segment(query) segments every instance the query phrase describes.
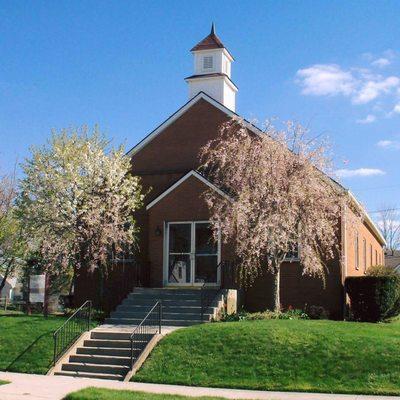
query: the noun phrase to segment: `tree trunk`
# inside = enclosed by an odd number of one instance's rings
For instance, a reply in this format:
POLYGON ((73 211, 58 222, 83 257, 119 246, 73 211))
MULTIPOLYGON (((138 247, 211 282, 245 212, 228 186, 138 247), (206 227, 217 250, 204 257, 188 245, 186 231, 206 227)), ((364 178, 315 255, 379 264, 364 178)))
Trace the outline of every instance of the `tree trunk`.
POLYGON ((3 278, 0 283, 0 294, 4 287, 7 279, 10 272, 12 260, 10 260, 5 271, 3 278))
POLYGON ((278 267, 277 269, 276 267, 274 274, 273 273, 274 281, 274 289, 273 287, 274 293, 273 291, 274 299, 274 310, 275 312, 279 312, 281 311, 280 298, 280 267, 278 267))
POLYGON ((43 313, 44 317, 46 318, 48 317, 49 301, 49 275, 47 272, 45 275, 45 283, 44 294, 43 313))

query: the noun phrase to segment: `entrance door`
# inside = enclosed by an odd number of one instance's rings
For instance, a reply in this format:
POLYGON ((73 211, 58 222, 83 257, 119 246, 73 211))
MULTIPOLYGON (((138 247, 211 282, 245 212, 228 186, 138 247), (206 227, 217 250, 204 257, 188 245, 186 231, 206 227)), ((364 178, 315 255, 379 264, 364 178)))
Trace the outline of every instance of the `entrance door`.
POLYGON ((213 238, 211 224, 207 221, 198 221, 194 222, 172 222, 167 224, 167 230, 165 254, 165 263, 166 283, 169 285, 201 285, 204 283, 217 286, 220 280, 218 265, 220 261, 220 249, 219 240, 216 242, 213 238))

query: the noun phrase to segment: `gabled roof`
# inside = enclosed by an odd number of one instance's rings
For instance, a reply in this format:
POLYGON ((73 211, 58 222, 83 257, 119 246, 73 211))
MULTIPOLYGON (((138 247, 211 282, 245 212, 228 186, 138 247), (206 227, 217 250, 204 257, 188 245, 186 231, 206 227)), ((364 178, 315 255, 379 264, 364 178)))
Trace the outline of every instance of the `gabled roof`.
POLYGON ((185 175, 172 185, 146 206, 146 210, 148 210, 156 204, 166 196, 174 190, 189 178, 193 176, 225 198, 229 201, 232 201, 232 198, 227 194, 208 180, 202 175, 198 171, 192 170, 185 175))
MULTIPOLYGON (((138 152, 148 144, 164 130, 181 116, 199 101, 202 99, 208 102, 215 107, 219 109, 223 112, 230 117, 238 117, 240 116, 219 102, 203 92, 200 92, 195 96, 168 118, 154 130, 143 139, 136 145, 128 151, 127 155, 132 156, 138 152)), ((261 134, 262 132, 259 128, 244 119, 243 121, 246 127, 246 128, 257 134, 261 134)))

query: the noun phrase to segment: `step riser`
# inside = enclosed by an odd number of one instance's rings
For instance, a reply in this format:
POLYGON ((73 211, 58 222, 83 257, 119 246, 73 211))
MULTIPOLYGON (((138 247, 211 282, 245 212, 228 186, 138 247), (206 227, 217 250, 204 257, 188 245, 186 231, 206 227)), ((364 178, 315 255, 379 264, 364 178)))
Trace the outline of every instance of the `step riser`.
POLYGON ((163 301, 164 300, 174 300, 178 301, 193 300, 200 300, 202 296, 198 295, 184 294, 180 295, 170 294, 161 295, 161 296, 149 294, 129 294, 126 299, 149 299, 154 300, 154 303, 158 301, 159 300, 163 301))
POLYGON ((101 373, 110 374, 125 375, 129 371, 129 367, 120 366, 98 365, 73 364, 68 363, 62 366, 62 371, 73 371, 88 372, 101 373))
POLYGON ((81 373, 63 371, 65 372, 59 371, 61 372, 55 372, 54 375, 63 376, 75 377, 90 378, 98 379, 113 380, 123 381, 125 377, 118 375, 107 375, 109 376, 79 372, 81 373))
POLYGON ((109 347, 116 348, 127 348, 131 349, 131 345, 130 341, 122 341, 102 340, 94 340, 90 339, 84 341, 84 346, 87 347, 102 347, 111 348, 109 347))
MULTIPOLYGON (((200 319, 198 320, 163 320, 162 325, 165 326, 188 326, 192 324, 197 324, 201 323, 200 319)), ((140 322, 140 320, 130 319, 114 319, 108 318, 110 319, 106 319, 105 323, 107 324, 120 325, 126 325, 137 326, 140 322)))
MULTIPOLYGON (((166 305, 162 306, 163 313, 167 312, 176 313, 184 312, 195 313, 201 313, 201 306, 188 306, 166 305)), ((145 315, 150 311, 151 307, 135 304, 137 305, 119 305, 114 312, 120 313, 127 312, 139 312, 145 315)), ((204 312, 209 313, 213 313, 214 309, 211 307, 204 308, 204 312)))
MULTIPOLYGON (((173 313, 163 312, 163 320, 201 320, 202 315, 201 312, 197 313, 173 313)), ((128 312, 126 313, 116 312, 111 314, 110 319, 132 319, 139 320, 143 319, 142 314, 135 312, 128 312)), ((205 318, 207 320, 213 315, 205 313, 203 315, 203 319, 205 318)), ((152 322, 156 324, 159 322, 157 320, 152 322)))
MULTIPOLYGON (((162 301, 162 306, 166 306, 170 305, 175 306, 201 306, 201 299, 166 299, 162 301)), ((157 300, 153 298, 126 298, 122 303, 122 305, 140 305, 147 306, 151 308, 157 301, 157 300)))
MULTIPOLYGON (((130 341, 131 336, 133 332, 133 328, 131 332, 108 332, 96 331, 92 331, 91 335, 91 339, 108 340, 114 341, 117 340, 130 341)), ((153 335, 151 334, 144 334, 144 333, 140 335, 141 336, 136 335, 136 338, 140 337, 141 340, 147 340, 151 339, 153 335)))
POLYGON ((201 294, 201 289, 195 289, 197 290, 189 289, 175 289, 177 290, 171 289, 135 289, 128 295, 134 295, 139 294, 141 295, 146 294, 150 294, 155 296, 158 295, 192 295, 196 296, 201 294))
MULTIPOLYGON (((131 349, 106 348, 97 348, 85 347, 81 347, 77 349, 76 353, 79 354, 92 355, 107 356, 126 357, 130 357, 131 353, 131 349)), ((134 349, 134 352, 139 352, 139 349, 134 349)))
MULTIPOLYGON (((131 362, 130 358, 108 357, 101 356, 85 355, 73 355, 69 357, 69 362, 74 363, 79 363, 102 364, 111 365, 126 366, 130 366, 131 362)), ((138 353, 136 351, 136 356, 138 353)))

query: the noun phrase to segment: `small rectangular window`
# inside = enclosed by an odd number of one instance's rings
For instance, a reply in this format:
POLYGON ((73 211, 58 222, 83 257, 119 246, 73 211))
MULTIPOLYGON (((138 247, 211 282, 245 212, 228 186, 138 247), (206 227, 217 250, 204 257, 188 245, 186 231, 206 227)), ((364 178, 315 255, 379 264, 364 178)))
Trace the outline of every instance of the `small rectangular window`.
POLYGON ((363 261, 364 273, 366 273, 367 267, 367 249, 366 240, 364 237, 363 242, 363 261))
POLYGON ((370 244, 370 266, 374 265, 373 264, 373 253, 372 244, 370 244))
POLYGON ((203 69, 212 69, 213 67, 213 57, 211 56, 204 56, 203 61, 203 69))
POLYGON ((358 233, 355 238, 354 246, 355 250, 355 267, 357 271, 359 268, 359 242, 358 233))
POLYGON ((375 252, 375 264, 378 265, 378 253, 376 249, 375 252))

